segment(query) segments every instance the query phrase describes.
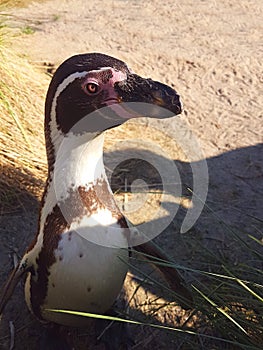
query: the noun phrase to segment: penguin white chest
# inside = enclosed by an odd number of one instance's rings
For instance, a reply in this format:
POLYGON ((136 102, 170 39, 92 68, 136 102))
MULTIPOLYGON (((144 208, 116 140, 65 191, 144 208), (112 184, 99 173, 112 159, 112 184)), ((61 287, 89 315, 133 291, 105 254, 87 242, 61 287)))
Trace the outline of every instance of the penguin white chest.
POLYGON ((55 253, 56 257, 56 261, 50 268, 47 294, 41 312, 44 319, 62 324, 74 326, 78 326, 85 323, 85 318, 45 311, 45 309, 59 309, 97 313, 104 313, 111 307, 121 290, 128 268, 128 253, 127 249, 105 247, 89 241, 74 230, 63 234, 55 253))

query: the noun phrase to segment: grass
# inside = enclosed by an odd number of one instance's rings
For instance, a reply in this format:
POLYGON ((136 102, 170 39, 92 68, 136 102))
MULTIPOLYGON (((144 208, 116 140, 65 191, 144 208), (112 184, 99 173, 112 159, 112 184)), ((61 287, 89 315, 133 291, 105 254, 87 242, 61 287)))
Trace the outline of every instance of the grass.
MULTIPOLYGON (((170 339, 175 339, 177 349, 261 349, 263 341, 263 307, 262 264, 263 260, 262 245, 262 232, 256 228, 256 223, 260 223, 260 219, 254 217, 255 227, 249 232, 236 231, 222 220, 213 212, 208 203, 205 208, 214 218, 215 224, 220 225, 228 235, 227 248, 222 251, 203 245, 199 234, 191 233, 181 237, 186 264, 182 266, 159 261, 159 263, 172 265, 186 274, 191 285, 195 301, 195 308, 189 312, 183 313, 172 300, 172 291, 162 293, 168 298, 159 298, 158 293, 150 292, 150 286, 158 290, 159 286, 152 276, 141 272, 145 260, 142 255, 131 260, 135 276, 130 282, 131 290, 129 294, 130 318, 140 326, 141 337, 146 345, 146 338, 151 336, 148 329, 153 328, 161 332, 170 333, 170 339), (235 256, 244 257, 236 263, 235 256), (177 315, 182 315, 180 322, 176 320, 177 315)), ((5 25, 4 17, 0 18, 0 112, 1 118, 0 141, 1 145, 0 154, 1 177, 0 186, 1 215, 21 207, 20 198, 25 194, 40 199, 46 175, 46 166, 43 133, 43 111, 44 95, 49 79, 34 69, 25 59, 18 56, 12 48, 12 38, 5 25)), ((112 320, 119 322, 129 322, 124 313, 112 320)), ((22 6, 30 1, 16 1, 22 6)), ((125 195, 122 190, 118 190, 119 196, 125 195)), ((6 5, 7 1, 0 1, 0 5, 6 5)), ((85 315, 89 317, 102 317, 98 315, 85 315)))
POLYGON ((12 47, 12 36, 5 25, 5 16, 0 15, 0 72, 1 76, 0 87, 0 112, 1 116, 0 139, 1 146, 0 153, 1 178, 0 183, 0 189, 1 208, 2 212, 12 210, 13 206, 16 201, 15 197, 9 195, 10 190, 17 193, 18 197, 26 193, 38 197, 42 190, 43 181, 45 178, 45 154, 43 134, 38 132, 43 129, 43 108, 45 90, 48 84, 48 78, 42 75, 38 72, 23 58, 16 53, 12 47))
POLYGON ((5 10, 9 8, 25 7, 26 6, 33 2, 35 0, 0 0, 0 9, 3 8, 5 10))
POLYGON ((21 27, 21 32, 24 34, 28 35, 33 34, 35 33, 35 29, 30 26, 26 25, 28 26, 26 26, 22 28, 21 27))

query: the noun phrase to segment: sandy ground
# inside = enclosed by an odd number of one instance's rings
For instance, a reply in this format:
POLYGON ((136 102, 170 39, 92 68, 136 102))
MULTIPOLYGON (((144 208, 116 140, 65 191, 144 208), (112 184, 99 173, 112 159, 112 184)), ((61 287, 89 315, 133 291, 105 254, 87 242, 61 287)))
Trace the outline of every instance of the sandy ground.
MULTIPOLYGON (((188 233, 180 234, 180 226, 187 209, 181 210, 159 239, 163 248, 178 262, 193 268, 200 267, 201 259, 191 240, 194 236, 202 245, 239 263, 247 257, 239 252, 239 247, 231 245, 228 231, 216 217, 221 219, 240 235, 253 234, 262 231, 262 223, 254 217, 262 219, 263 171, 263 83, 262 65, 263 57, 263 5, 261 0, 204 1, 198 0, 175 1, 169 0, 162 2, 155 0, 149 2, 116 0, 99 2, 79 0, 73 1, 58 0, 32 4, 24 9, 16 9, 11 23, 15 32, 19 34, 16 44, 17 50, 37 66, 55 67, 72 54, 97 51, 115 56, 125 61, 137 73, 174 86, 181 96, 184 106, 182 118, 193 131, 203 153, 195 157, 194 163, 200 166, 202 159, 206 160, 209 174, 209 188, 207 202, 214 214, 206 208, 188 233)), ((4 244, 0 247, 1 267, 1 284, 11 266, 9 246, 17 247, 17 252, 21 254, 34 234, 37 218, 37 203, 23 211, 1 218, 4 244)), ((9 339, 7 335, 8 320, 14 320, 18 332, 15 349, 32 348, 38 331, 34 329, 31 316, 26 313, 22 295, 22 285, 8 307, 8 317, 2 321, 6 324, 1 349, 8 349, 9 339), (21 319, 22 309, 26 316, 21 319)), ((169 159, 175 160, 184 184, 191 182, 191 170, 185 153, 171 147, 172 141, 165 134, 163 140, 150 138, 151 146, 142 152, 153 159, 157 153, 159 163, 165 165, 165 156, 154 149, 158 143, 169 159)), ((156 333, 140 329, 136 334, 137 348, 152 349, 178 349, 179 344, 156 333)), ((111 150, 113 137, 118 140, 114 155, 123 159, 123 151, 119 146, 125 136, 120 129, 107 142, 111 150)), ((172 138, 176 139, 176 120, 154 124, 157 129, 173 131, 172 138)), ((137 134, 132 127, 128 136, 131 141, 144 138, 144 132, 137 134)), ((184 319, 184 313, 174 309, 168 315, 180 314, 182 319, 177 322, 173 319, 172 325, 181 325, 184 319)), ((152 292, 144 290, 146 300, 152 292)), ((89 344, 89 349, 96 349, 95 345, 89 344)), ((186 276, 191 282, 194 276, 186 276)), ((106 160, 111 158, 106 152, 106 160)), ((130 280, 127 288, 133 285, 130 280)))

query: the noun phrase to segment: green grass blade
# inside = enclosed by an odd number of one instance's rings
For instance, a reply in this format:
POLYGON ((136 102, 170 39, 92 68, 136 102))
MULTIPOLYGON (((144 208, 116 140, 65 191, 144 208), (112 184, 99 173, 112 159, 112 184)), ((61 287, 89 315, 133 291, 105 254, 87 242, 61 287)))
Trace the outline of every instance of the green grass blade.
POLYGON ((208 297, 197 288, 193 285, 191 286, 207 301, 221 313, 237 326, 239 329, 247 335, 248 335, 247 331, 236 321, 224 310, 220 307, 215 304, 217 303, 215 303, 208 297))
POLYGON ((88 317, 96 319, 101 319, 105 320, 112 321, 127 323, 136 325, 147 326, 158 329, 170 331, 183 333, 195 336, 202 337, 215 340, 215 341, 219 341, 238 346, 242 346, 245 349, 258 350, 258 348, 256 347, 244 344, 241 344, 238 342, 225 339, 204 334, 198 333, 190 330, 177 328, 173 327, 165 326, 149 323, 145 323, 133 320, 125 319, 118 317, 109 316, 105 315, 73 311, 69 310, 51 309, 46 309, 46 311, 58 313, 63 313, 68 314, 85 317, 88 317))

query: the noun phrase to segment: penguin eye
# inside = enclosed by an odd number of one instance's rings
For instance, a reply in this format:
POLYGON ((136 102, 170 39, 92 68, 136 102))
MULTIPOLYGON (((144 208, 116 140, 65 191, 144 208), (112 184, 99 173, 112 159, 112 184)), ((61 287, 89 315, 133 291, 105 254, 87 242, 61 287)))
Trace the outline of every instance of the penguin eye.
POLYGON ((94 82, 91 82, 87 83, 84 87, 85 91, 90 95, 94 95, 96 94, 100 91, 100 87, 99 84, 98 84, 94 82))

